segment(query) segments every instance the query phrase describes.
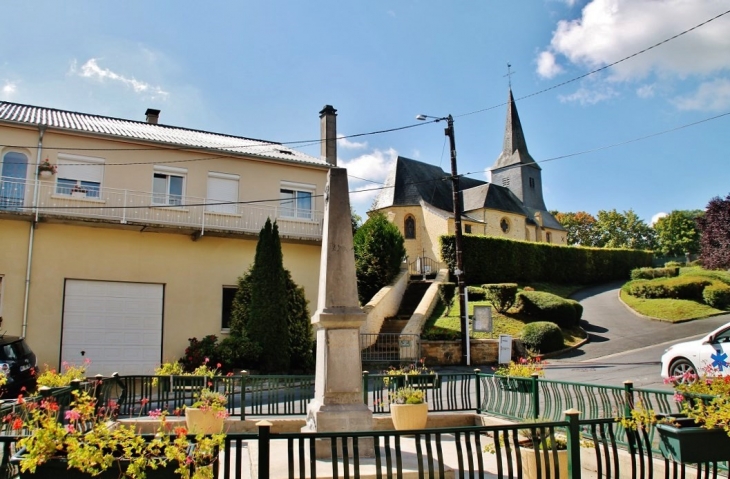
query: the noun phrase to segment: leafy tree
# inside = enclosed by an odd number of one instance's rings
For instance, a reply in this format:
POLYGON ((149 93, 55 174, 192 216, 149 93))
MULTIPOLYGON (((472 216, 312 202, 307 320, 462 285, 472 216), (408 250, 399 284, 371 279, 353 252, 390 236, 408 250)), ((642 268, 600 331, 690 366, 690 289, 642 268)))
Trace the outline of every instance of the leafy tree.
POLYGON ((700 245, 701 245, 700 257, 703 267, 710 269, 730 269, 730 194, 724 199, 717 197, 711 199, 703 215, 696 220, 701 233, 700 245))
POLYGON ((356 213, 354 209, 351 206, 351 218, 352 230, 353 238, 362 223, 362 217, 356 213))
POLYGON ((700 246, 700 238, 699 229, 696 222, 697 218, 702 215, 702 211, 698 210, 674 210, 666 216, 661 218, 655 223, 654 228, 656 235, 658 249, 661 254, 665 256, 679 256, 685 254, 686 252, 695 253, 699 252, 700 246))
POLYGON ((611 248, 641 249, 650 250, 654 249, 656 243, 654 230, 638 217, 635 212, 631 209, 621 214, 614 209, 609 211, 602 210, 598 212, 597 224, 598 236, 598 241, 596 246, 611 248))
POLYGON ((266 372, 282 372, 288 370, 290 361, 290 345, 287 319, 286 296, 286 277, 278 232, 278 226, 267 219, 264 227, 259 234, 254 263, 250 271, 250 302, 248 310, 248 319, 244 326, 249 336, 261 345, 260 368, 266 372))
POLYGON ((567 231, 567 243, 570 245, 577 245, 589 247, 598 245, 598 234, 597 221, 595 217, 588 213, 583 211, 579 211, 574 213, 570 212, 565 213, 555 212, 553 214, 557 220, 567 231))
POLYGON ((390 284, 399 272, 402 259, 405 255, 404 239, 397 227, 388 221, 384 214, 378 212, 372 215, 358 230, 353 239, 356 267, 358 293, 361 304, 365 304, 384 286, 390 284))

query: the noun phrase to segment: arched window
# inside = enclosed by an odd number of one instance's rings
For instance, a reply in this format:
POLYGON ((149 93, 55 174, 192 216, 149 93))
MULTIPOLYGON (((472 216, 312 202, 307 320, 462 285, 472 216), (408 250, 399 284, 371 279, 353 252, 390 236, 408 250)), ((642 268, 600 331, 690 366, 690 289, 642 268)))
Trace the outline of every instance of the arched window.
POLYGON ((25 194, 25 184, 27 173, 27 167, 28 159, 26 155, 18 152, 8 152, 3 157, 0 172, 0 209, 14 209, 23 205, 25 194))
POLYGON ((415 220, 413 216, 410 215, 405 218, 404 225, 405 235, 405 239, 415 239, 416 235, 415 220))
POLYGON ((504 234, 505 233, 509 232, 510 228, 510 224, 509 220, 505 217, 503 217, 500 221, 500 227, 504 234))

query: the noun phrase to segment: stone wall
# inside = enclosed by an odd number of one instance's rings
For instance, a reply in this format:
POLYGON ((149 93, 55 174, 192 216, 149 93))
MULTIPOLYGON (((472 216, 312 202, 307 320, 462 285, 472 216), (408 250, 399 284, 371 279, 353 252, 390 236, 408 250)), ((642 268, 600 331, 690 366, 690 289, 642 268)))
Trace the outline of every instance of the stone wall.
MULTIPOLYGON (((399 307, 408 282, 408 275, 407 269, 402 269, 399 275, 392 284, 384 287, 362 308, 368 317, 365 322, 360 328, 360 334, 378 334, 382 327, 385 318, 393 316, 397 313, 399 307)), ((378 339, 372 336, 370 343, 361 345, 366 348, 370 346, 378 339)))
MULTIPOLYGON (((438 365, 443 366, 460 364, 461 356, 461 341, 422 341, 421 346, 422 355, 427 365, 438 365)), ((472 339, 470 343, 471 345, 471 365, 476 365, 497 364, 499 339, 472 339)))

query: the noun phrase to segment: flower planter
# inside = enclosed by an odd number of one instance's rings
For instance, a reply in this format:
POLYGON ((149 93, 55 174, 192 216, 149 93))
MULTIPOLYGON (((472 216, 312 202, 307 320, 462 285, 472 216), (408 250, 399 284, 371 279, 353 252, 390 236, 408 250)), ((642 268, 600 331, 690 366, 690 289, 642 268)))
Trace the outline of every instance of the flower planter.
POLYGON ((690 418, 679 418, 673 420, 678 425, 662 424, 656 424, 656 430, 659 435, 659 447, 664 457, 682 463, 698 463, 730 460, 730 436, 722 428, 708 429, 700 427, 690 418))
MULTIPOLYGON (((525 479, 537 479, 543 477, 548 477, 548 469, 549 471, 549 477, 555 477, 554 467, 555 469, 553 450, 537 450, 537 458, 535 449, 520 446, 520 451, 522 466, 522 477, 525 479), (538 474, 537 464, 539 463, 540 467, 540 474, 538 474), (547 451, 548 457, 547 463, 545 460, 545 454, 547 451)), ((558 478, 568 478, 568 450, 557 450, 557 454, 559 473, 558 478)))
POLYGON ((428 403, 422 403, 420 404, 390 404, 390 411, 394 426, 396 430, 424 429, 426 427, 428 411, 428 403))
POLYGON ((406 380, 406 375, 387 375, 383 378, 383 382, 388 389, 392 390, 404 387, 406 380))
POLYGON ((74 198, 86 198, 86 192, 84 191, 72 191, 71 193, 71 197, 74 198))
POLYGON ((185 410, 186 423, 189 434, 218 434, 222 432, 224 423, 224 417, 220 411, 215 411, 211 409, 203 409, 187 407, 185 410))
POLYGON ((46 179, 51 178, 53 175, 53 171, 49 170, 40 170, 39 172, 39 176, 46 179))
POLYGON ((415 375, 405 375, 406 383, 411 386, 417 388, 436 389, 440 388, 441 380, 439 376, 435 374, 419 374, 415 375))
POLYGON ((500 389, 507 391, 511 391, 523 393, 528 393, 532 392, 532 381, 528 378, 522 380, 509 377, 499 377, 499 383, 500 389))
MULTIPOLYGON (((118 479, 122 472, 126 471, 129 461, 124 460, 114 463, 111 467, 97 475, 93 476, 89 473, 83 472, 73 468, 69 469, 67 461, 63 458, 52 459, 37 467, 35 472, 31 473, 30 471, 22 472, 17 477, 21 479, 29 478, 38 479, 88 479, 93 477, 99 479, 118 479)), ((145 471, 147 479, 180 479, 180 474, 175 472, 178 467, 178 463, 169 463, 165 466, 156 469, 148 468, 145 471)), ((18 453, 11 458, 11 463, 15 463, 17 466, 23 456, 18 453)))

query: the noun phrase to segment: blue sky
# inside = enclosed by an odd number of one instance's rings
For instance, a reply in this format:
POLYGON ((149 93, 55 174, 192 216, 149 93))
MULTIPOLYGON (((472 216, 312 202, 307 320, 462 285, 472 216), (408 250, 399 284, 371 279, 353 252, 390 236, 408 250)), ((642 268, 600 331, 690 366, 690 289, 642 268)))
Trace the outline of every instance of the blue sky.
MULTIPOLYGON (((0 100, 141 120, 147 107, 162 109, 160 123, 282 142, 316 140, 319 136, 318 112, 327 103, 338 109, 338 133, 350 135, 412 125, 418 113, 437 116, 454 115, 459 171, 482 180, 501 151, 507 96, 507 62, 513 66, 512 86, 531 155, 539 162, 633 140, 730 112, 730 14, 598 73, 536 95, 523 98, 622 59, 729 10, 729 0, 510 0, 445 2, 434 0, 301 1, 291 0, 195 2, 178 0, 149 2, 43 1, 5 2, 1 8, 6 25, 0 32, 0 100)), ((548 208, 563 211, 634 210, 648 223, 656 213, 682 209, 703 209, 712 197, 730 194, 730 114, 703 123, 639 141, 543 163, 544 196, 548 208)), ((352 175, 372 182, 350 178, 350 190, 378 187, 397 154, 449 168, 448 150, 441 123, 339 141, 339 162, 352 175)), ((375 193, 352 193, 351 202, 363 216, 375 193)), ((318 157, 318 145, 299 149, 318 157)))

